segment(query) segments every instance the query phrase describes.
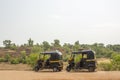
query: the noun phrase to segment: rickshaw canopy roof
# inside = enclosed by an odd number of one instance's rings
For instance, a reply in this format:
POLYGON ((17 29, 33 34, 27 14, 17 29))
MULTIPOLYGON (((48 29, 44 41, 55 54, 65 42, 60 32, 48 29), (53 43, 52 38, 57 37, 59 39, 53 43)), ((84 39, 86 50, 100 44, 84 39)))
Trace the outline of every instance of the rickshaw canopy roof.
POLYGON ((60 51, 56 50, 57 51, 51 51, 43 52, 40 54, 55 54, 62 55, 62 53, 60 51))
POLYGON ((72 54, 88 54, 92 52, 93 53, 95 53, 91 50, 83 50, 79 51, 73 51, 72 54))

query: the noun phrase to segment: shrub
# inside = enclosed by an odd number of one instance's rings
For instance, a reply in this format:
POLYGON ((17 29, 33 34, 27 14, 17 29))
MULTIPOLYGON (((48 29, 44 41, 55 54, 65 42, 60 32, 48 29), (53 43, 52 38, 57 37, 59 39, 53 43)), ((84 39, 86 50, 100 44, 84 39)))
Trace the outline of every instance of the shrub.
POLYGON ((112 61, 111 62, 113 66, 113 70, 120 70, 120 54, 117 54, 112 56, 112 61))
POLYGON ((31 54, 26 58, 27 64, 31 65, 33 67, 38 59, 39 58, 39 54, 35 54, 33 53, 31 54))
POLYGON ((11 54, 6 54, 4 57, 5 60, 3 61, 7 62, 10 61, 11 56, 9 55, 11 54))
POLYGON ((17 58, 12 58, 10 61, 11 64, 19 64, 19 59, 17 58))
POLYGON ((6 60, 4 58, 0 58, 0 62, 4 62, 6 60))
POLYGON ((64 63, 65 62, 69 60, 68 59, 70 58, 70 55, 65 55, 63 58, 64 63))
POLYGON ((26 57, 26 51, 21 51, 21 56, 24 60, 26 57))
POLYGON ((26 52, 25 51, 21 51, 21 56, 20 54, 19 62, 25 64, 27 63, 26 58, 26 52))
POLYGON ((38 46, 33 46, 32 49, 32 53, 39 53, 43 51, 43 48, 38 46))
POLYGON ((112 70, 112 64, 110 63, 100 63, 99 65, 98 63, 98 68, 103 71, 108 71, 112 70))
POLYGON ((24 64, 28 63, 27 62, 26 59, 23 59, 22 62, 24 64))
POLYGON ((112 54, 112 58, 110 63, 100 63, 98 66, 99 69, 100 67, 100 70, 110 71, 111 70, 118 70, 116 71, 120 70, 120 54, 112 54))

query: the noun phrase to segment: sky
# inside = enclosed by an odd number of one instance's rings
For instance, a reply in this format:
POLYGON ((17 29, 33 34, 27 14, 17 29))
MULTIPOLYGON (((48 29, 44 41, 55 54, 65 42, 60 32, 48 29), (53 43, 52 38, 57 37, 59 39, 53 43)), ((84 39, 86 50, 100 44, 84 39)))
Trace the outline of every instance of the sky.
POLYGON ((96 43, 113 44, 120 44, 120 0, 0 0, 0 46, 2 46, 4 40, 11 40, 12 42, 20 45, 21 44, 27 43, 27 41, 29 38, 33 39, 35 43, 42 43, 43 41, 47 41, 50 43, 52 43, 54 39, 59 39, 62 45, 64 43, 69 43, 73 44, 75 41, 79 41, 81 45, 82 44, 92 44, 98 42, 96 43))

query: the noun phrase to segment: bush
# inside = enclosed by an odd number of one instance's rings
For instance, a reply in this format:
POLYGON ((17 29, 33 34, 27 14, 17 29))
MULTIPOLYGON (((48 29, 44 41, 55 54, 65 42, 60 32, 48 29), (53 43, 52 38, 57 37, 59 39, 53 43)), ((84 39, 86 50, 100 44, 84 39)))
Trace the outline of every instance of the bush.
POLYGON ((27 64, 31 65, 32 67, 35 66, 37 59, 38 61, 39 55, 40 54, 35 54, 33 53, 31 54, 26 58, 27 64))
POLYGON ((19 64, 19 59, 17 58, 12 58, 10 61, 11 64, 19 64))
POLYGON ((24 60, 26 57, 26 51, 21 51, 21 56, 24 60))
POLYGON ((10 61, 10 57, 11 58, 10 54, 6 54, 4 57, 4 62, 6 62, 10 61))
POLYGON ((112 56, 112 61, 111 62, 113 66, 113 70, 120 70, 120 54, 117 54, 112 56))
POLYGON ((25 64, 27 63, 26 58, 26 52, 25 51, 21 51, 21 56, 20 54, 19 62, 25 64))
POLYGON ((0 58, 0 62, 4 62, 6 60, 4 58, 0 58))
POLYGON ((22 61, 20 63, 26 64, 27 62, 27 60, 26 59, 22 59, 22 61))
POLYGON ((112 58, 110 63, 100 63, 98 66, 99 69, 102 70, 106 71, 115 70, 119 71, 120 69, 120 54, 112 54, 112 58))
POLYGON ((100 63, 99 65, 98 63, 98 68, 103 71, 107 71, 114 70, 112 68, 112 64, 110 63, 100 63))
POLYGON ((65 62, 69 60, 68 59, 70 58, 70 55, 65 55, 63 58, 64 63, 65 62))
POLYGON ((43 51, 43 48, 38 46, 33 46, 32 49, 32 53, 39 53, 43 51))

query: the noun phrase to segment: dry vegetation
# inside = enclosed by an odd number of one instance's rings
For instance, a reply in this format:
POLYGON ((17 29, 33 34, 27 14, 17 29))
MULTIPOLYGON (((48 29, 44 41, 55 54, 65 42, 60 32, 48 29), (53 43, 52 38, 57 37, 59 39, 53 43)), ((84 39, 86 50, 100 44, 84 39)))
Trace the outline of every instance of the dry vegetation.
POLYGON ((97 61, 98 65, 100 63, 110 63, 110 59, 108 58, 98 58, 97 61))

